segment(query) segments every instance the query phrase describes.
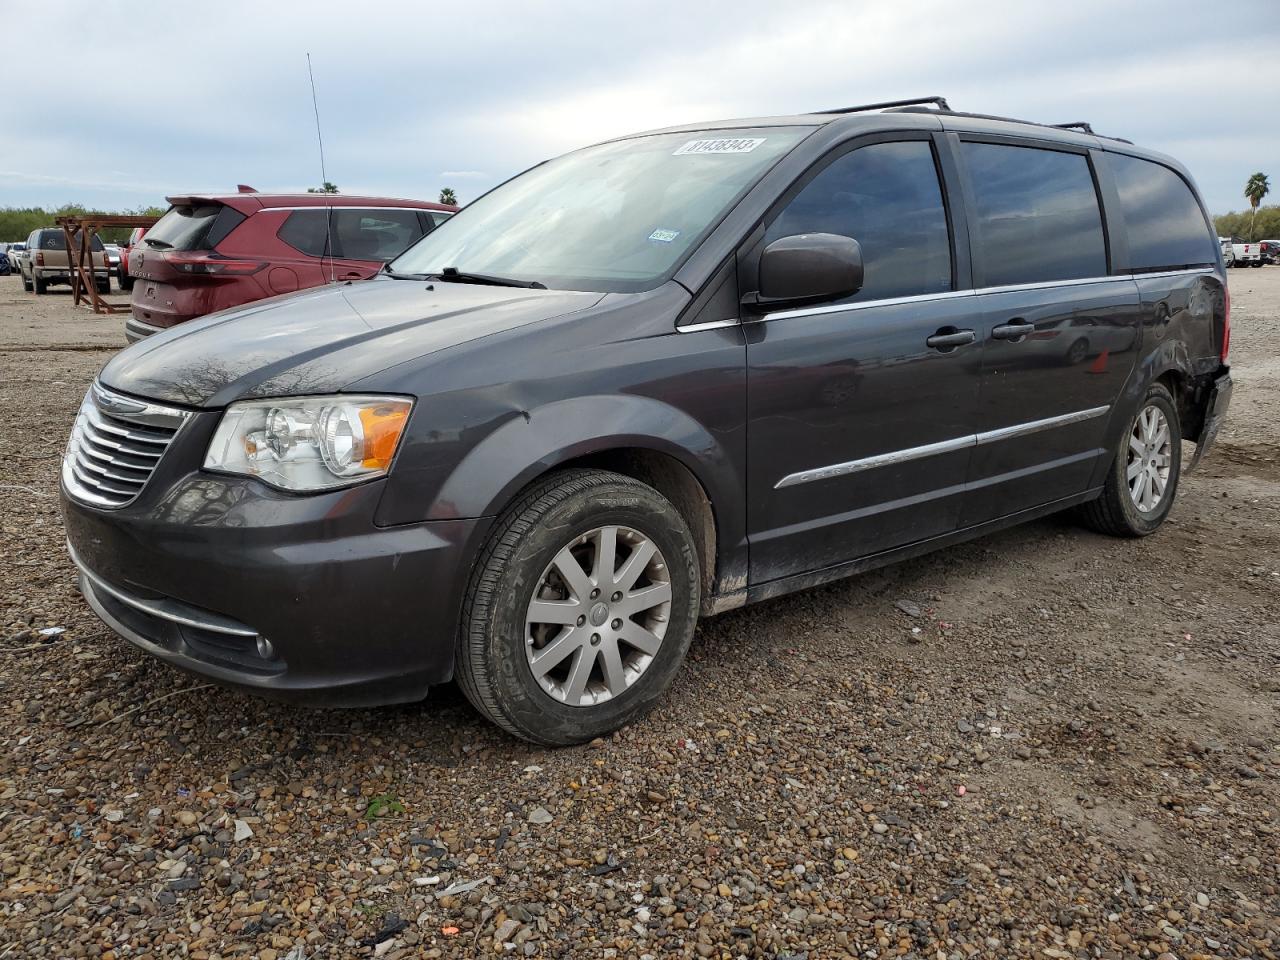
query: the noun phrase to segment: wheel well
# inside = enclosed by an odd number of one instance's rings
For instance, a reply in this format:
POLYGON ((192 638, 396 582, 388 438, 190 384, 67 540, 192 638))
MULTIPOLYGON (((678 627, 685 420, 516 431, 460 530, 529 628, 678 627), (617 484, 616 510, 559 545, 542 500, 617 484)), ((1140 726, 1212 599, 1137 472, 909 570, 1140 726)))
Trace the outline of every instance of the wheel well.
POLYGON ((692 471, 677 459, 667 454, 643 448, 621 448, 592 453, 557 465, 556 470, 571 468, 591 468, 613 471, 633 478, 651 486, 668 499, 683 516, 693 536, 701 569, 703 597, 710 596, 714 587, 717 562, 717 530, 713 508, 704 488, 692 471))
POLYGON ((1170 391, 1179 419, 1180 427, 1186 439, 1195 439, 1190 433, 1198 434, 1199 425, 1196 421, 1197 415, 1194 403, 1194 391, 1189 387, 1188 380, 1182 372, 1172 369, 1166 371, 1156 378, 1156 382, 1161 383, 1170 391))

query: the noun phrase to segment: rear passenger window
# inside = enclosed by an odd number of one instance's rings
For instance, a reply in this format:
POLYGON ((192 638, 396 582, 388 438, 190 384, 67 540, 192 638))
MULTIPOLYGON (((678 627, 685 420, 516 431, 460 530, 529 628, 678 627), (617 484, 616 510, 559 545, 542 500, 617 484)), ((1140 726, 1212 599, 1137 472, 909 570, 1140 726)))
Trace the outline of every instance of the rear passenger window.
POLYGON ((767 229, 765 242, 797 234, 823 232, 851 237, 860 243, 864 262, 864 287, 848 301, 858 301, 941 292, 951 289, 951 258, 947 219, 931 144, 924 140, 866 145, 835 160, 802 189, 767 229))
POLYGON ((292 211, 276 235, 288 245, 304 254, 315 257, 324 257, 328 241, 328 208, 319 207, 292 211))
POLYGON ((387 262, 398 256, 425 234, 414 210, 372 209, 350 209, 334 208, 333 213, 333 227, 335 256, 344 259, 387 262))
POLYGON ((968 142, 961 146, 973 188, 977 230, 987 286, 997 286, 1107 276, 1106 250, 1100 209, 1088 159, 1083 155, 1028 147, 968 142))
POLYGON ((1172 170, 1154 162, 1119 154, 1108 154, 1107 159, 1114 177, 1127 230, 1131 269, 1138 270, 1179 267, 1216 263, 1215 241, 1198 203, 1186 182, 1172 170))

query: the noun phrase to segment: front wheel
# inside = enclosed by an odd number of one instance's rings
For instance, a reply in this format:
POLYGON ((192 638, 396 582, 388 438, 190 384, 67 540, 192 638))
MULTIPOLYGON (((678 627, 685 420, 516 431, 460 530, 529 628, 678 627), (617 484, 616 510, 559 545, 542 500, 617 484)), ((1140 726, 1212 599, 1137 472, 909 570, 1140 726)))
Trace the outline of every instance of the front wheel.
POLYGON ((1162 383, 1153 383, 1121 438, 1101 495, 1098 499, 1084 505, 1082 511, 1085 522, 1095 530, 1115 536, 1138 537, 1149 535, 1159 528, 1171 509, 1177 490, 1180 473, 1182 440, 1179 420, 1172 396, 1162 383))
POLYGON ((575 470, 555 474, 526 491, 498 521, 474 569, 463 612, 455 672, 463 693, 482 714, 513 735, 547 746, 580 743, 613 731, 649 711, 673 679, 693 637, 700 600, 700 568, 692 536, 682 515, 656 490, 631 478, 607 471, 575 470))

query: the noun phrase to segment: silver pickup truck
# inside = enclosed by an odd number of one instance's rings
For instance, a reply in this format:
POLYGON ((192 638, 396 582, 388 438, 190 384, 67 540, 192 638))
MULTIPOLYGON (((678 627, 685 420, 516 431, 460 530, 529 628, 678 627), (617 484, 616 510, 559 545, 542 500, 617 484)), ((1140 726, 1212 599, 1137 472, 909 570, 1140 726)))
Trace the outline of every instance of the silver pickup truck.
MULTIPOLYGON (((32 232, 27 241, 27 251, 20 261, 20 270, 24 290, 41 295, 46 294, 49 283, 71 283, 72 267, 64 233, 61 228, 43 228, 32 232)), ((100 293, 108 293, 110 289, 110 274, 104 247, 99 237, 94 235, 91 242, 92 260, 95 283, 100 293)))

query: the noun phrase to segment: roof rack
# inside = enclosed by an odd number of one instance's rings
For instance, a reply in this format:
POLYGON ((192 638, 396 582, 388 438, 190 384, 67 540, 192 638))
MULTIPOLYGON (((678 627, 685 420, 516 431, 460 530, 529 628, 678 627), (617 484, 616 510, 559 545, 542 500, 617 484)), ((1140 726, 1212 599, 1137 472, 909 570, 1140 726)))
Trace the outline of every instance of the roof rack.
POLYGON ((877 110, 908 113, 943 113, 959 117, 1004 121, 1065 130, 1075 130, 1086 134, 1127 144, 1133 142, 1124 138, 1099 134, 1092 127, 1090 123, 1082 121, 1056 124, 1048 124, 995 115, 957 111, 950 108, 947 100, 940 96, 933 96, 873 103, 815 112, 821 114, 846 114, 877 110))
POLYGON ((940 96, 933 96, 929 97, 915 98, 881 102, 818 111, 814 113, 827 114, 843 114, 918 105, 932 104, 941 112, 950 112, 950 108, 945 98, 940 96))

